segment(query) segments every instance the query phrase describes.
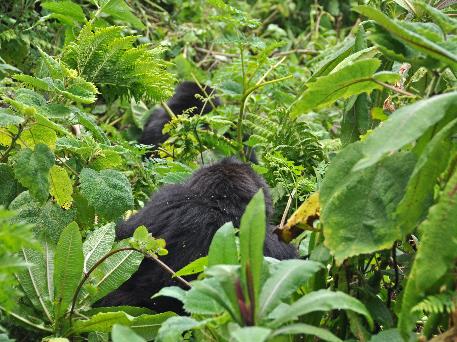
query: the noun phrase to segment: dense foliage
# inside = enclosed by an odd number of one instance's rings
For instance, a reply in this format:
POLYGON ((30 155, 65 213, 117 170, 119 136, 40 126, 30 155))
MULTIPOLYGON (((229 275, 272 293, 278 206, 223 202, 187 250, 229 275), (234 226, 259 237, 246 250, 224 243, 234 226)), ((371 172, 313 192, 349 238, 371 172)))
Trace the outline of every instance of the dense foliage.
POLYGON ((0 341, 150 341, 177 341, 183 338, 198 341, 408 341, 457 339, 457 19, 457 1, 409 0, 280 1, 164 0, 8 0, 0 2, 0 288, 0 341), (186 275, 201 273, 188 292, 178 287, 164 288, 159 294, 175 297, 183 303, 187 316, 133 307, 93 308, 93 304, 128 280, 145 257, 157 261, 167 253, 165 241, 152 236, 141 226, 130 240, 115 241, 115 223, 142 207, 157 187, 185 180, 198 166, 232 154, 246 160, 247 147, 254 148, 259 162, 252 167, 266 179, 271 189, 280 236, 298 246, 301 259, 281 261, 263 257, 265 211, 262 191, 251 200, 238 228, 227 222, 214 236, 208 255, 172 273, 184 282, 186 275), (172 95, 175 84, 185 79, 213 86, 224 104, 207 115, 176 114, 164 130, 171 137, 148 159, 152 147, 136 143, 150 111, 172 95))

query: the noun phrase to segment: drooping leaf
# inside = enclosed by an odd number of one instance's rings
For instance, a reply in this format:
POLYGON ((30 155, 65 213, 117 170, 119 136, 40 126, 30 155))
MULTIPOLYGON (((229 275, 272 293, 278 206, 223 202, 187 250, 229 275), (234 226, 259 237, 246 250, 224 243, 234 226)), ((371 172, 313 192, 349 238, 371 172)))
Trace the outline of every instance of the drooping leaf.
POLYGON ((365 253, 370 253, 382 249, 390 248, 395 240, 401 239, 402 235, 396 226, 393 215, 406 190, 407 183, 415 163, 415 156, 411 153, 397 153, 368 168, 358 171, 351 171, 353 167, 362 157, 363 144, 359 142, 349 145, 338 154, 329 167, 321 188, 321 220, 324 228, 325 244, 332 252, 336 259, 337 263, 341 263, 345 258, 365 253))
POLYGON ((349 310, 355 312, 364 316, 371 327, 374 325, 371 317, 365 306, 358 300, 342 292, 333 292, 325 289, 323 290, 315 291, 303 296, 291 305, 284 304, 276 308, 270 315, 273 320, 270 326, 277 327, 288 321, 296 320, 300 316, 316 311, 343 310, 349 310))
POLYGON ((16 177, 23 186, 29 189, 31 195, 39 201, 43 202, 48 198, 49 192, 49 184, 48 175, 50 170, 54 163, 54 155, 50 149, 45 144, 38 144, 33 151, 27 148, 19 151, 16 157, 16 165, 14 171, 16 177))
POLYGON ((175 342, 180 340, 182 334, 186 331, 193 329, 198 329, 203 327, 207 324, 208 320, 198 321, 190 317, 179 316, 175 317, 172 317, 168 319, 163 323, 158 332, 156 342, 175 342))
POLYGON ((127 210, 133 208, 133 196, 130 184, 126 176, 120 172, 115 170, 103 170, 99 172, 84 167, 80 174, 80 186, 81 192, 87 199, 90 205, 94 207, 97 213, 107 219, 114 219, 119 217, 127 210))
POLYGON ((265 203, 263 191, 259 190, 249 203, 241 219, 239 237, 240 235, 240 251, 242 271, 242 277, 245 277, 246 281, 249 282, 249 272, 252 276, 252 284, 251 284, 254 296, 253 300, 255 300, 257 307, 261 284, 261 275, 263 263, 263 249, 266 231, 265 203))
POLYGON ((341 342, 342 340, 337 337, 330 332, 324 329, 310 325, 301 323, 297 323, 295 324, 291 324, 275 330, 272 335, 272 337, 284 335, 310 335, 315 336, 321 340, 332 342, 341 342))
POLYGON ((84 264, 84 272, 88 272, 89 269, 106 254, 110 251, 114 243, 115 237, 115 231, 113 222, 106 225, 95 229, 87 236, 87 237, 83 244, 84 264))
POLYGON ((55 165, 51 169, 49 175, 50 191, 49 189, 50 194, 54 197, 56 201, 61 207, 65 209, 69 209, 73 201, 72 195, 73 193, 73 183, 69 176, 65 168, 55 165))
POLYGON ((451 270, 457 257, 457 172, 454 172, 440 196, 438 201, 429 211, 428 218, 419 226, 422 233, 421 242, 413 264, 411 272, 408 278, 402 302, 401 311, 399 318, 399 326, 402 336, 406 338, 415 324, 415 320, 419 315, 411 311, 414 306, 427 295, 441 277, 451 270))
POLYGON ((318 78, 315 82, 309 83, 307 89, 293 105, 291 115, 296 116, 315 108, 321 108, 333 104, 336 100, 346 98, 363 93, 369 93, 375 89, 383 89, 379 82, 390 83, 398 80, 398 75, 384 72, 376 73, 381 63, 379 59, 364 59, 355 62, 334 73, 318 78))
POLYGON ((419 101, 415 103, 401 108, 393 113, 388 120, 384 122, 382 126, 376 129, 373 133, 368 136, 364 143, 362 151, 364 156, 354 167, 355 170, 364 168, 374 164, 387 154, 394 152, 422 136, 427 129, 440 121, 443 117, 457 106, 457 92, 452 92, 447 94, 435 96, 431 98, 419 101))
POLYGON ((83 271, 83 260, 82 240, 78 225, 74 222, 70 224, 63 230, 56 248, 54 266, 54 275, 55 297, 56 304, 55 309, 56 317, 60 317, 65 313, 67 308, 70 304, 76 289, 80 281, 83 271))
POLYGON ((292 295, 296 290, 318 271, 322 269, 323 265, 314 261, 302 260, 286 260, 280 262, 276 267, 274 273, 270 276, 262 287, 260 298, 259 317, 264 317, 279 304, 285 299, 292 295))
POLYGON ((235 265, 238 264, 238 255, 236 243, 235 238, 235 230, 232 223, 230 222, 225 224, 220 228, 218 229, 213 238, 209 249, 208 256, 208 267, 220 264, 231 264, 235 265))

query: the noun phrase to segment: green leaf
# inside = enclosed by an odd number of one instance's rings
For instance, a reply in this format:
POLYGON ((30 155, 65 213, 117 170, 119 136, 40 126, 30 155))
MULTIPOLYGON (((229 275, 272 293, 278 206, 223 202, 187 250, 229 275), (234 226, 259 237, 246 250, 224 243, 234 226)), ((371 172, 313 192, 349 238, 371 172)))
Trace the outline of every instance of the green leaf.
POLYGON ((43 144, 48 146, 51 150, 55 149, 57 137, 56 132, 52 129, 42 125, 35 125, 30 128, 22 132, 20 138, 18 142, 21 146, 33 149, 38 144, 43 144))
POLYGON ((110 223, 106 225, 95 229, 89 233, 86 239, 83 244, 84 264, 83 268, 84 272, 88 272, 95 264, 99 260, 110 251, 114 243, 115 237, 115 227, 114 223, 110 223))
POLYGON ((41 3, 41 6, 54 14, 54 17, 60 19, 66 23, 68 22, 73 23, 71 22, 84 23, 86 19, 82 7, 72 1, 66 0, 62 1, 62 0, 58 2, 45 2, 41 3))
POLYGON ((31 195, 39 201, 43 202, 48 198, 49 192, 49 182, 48 178, 49 172, 54 163, 54 155, 47 145, 38 144, 33 151, 27 148, 18 152, 16 156, 16 165, 14 171, 16 177, 23 186, 29 189, 31 195))
POLYGON ((395 240, 403 238, 392 217, 405 192, 407 183, 415 163, 414 153, 397 153, 366 169, 355 172, 351 170, 362 156, 363 142, 349 145, 339 153, 329 166, 321 188, 320 197, 322 210, 321 219, 324 228, 325 244, 332 252, 338 264, 348 257, 365 253, 370 253, 382 249, 390 248, 395 240))
MULTIPOLYGON (((98 271, 93 273, 90 278, 90 283, 95 289, 97 291, 90 296, 90 302, 92 303, 105 296, 117 288, 130 278, 133 273, 136 272, 143 258, 143 254, 130 250, 122 251, 115 254, 106 259, 99 267, 98 271)), ((112 249, 122 248, 127 246, 126 242, 121 242, 112 249)))
POLYGON ((312 312, 319 311, 342 310, 349 310, 365 316, 370 326, 373 327, 373 322, 371 317, 365 306, 358 300, 342 292, 334 292, 327 290, 318 290, 305 295, 292 304, 290 305, 284 304, 275 309, 269 316, 274 319, 270 326, 277 327, 286 322, 297 319, 301 316, 312 312))
POLYGON ((441 47, 417 32, 409 30, 399 21, 390 19, 389 17, 374 7, 363 5, 356 7, 354 10, 374 21, 388 31, 394 36, 406 44, 417 50, 422 52, 427 55, 437 59, 449 65, 455 65, 457 62, 457 55, 441 47))
POLYGON ((176 272, 176 276, 184 276, 196 274, 203 272, 204 270, 208 265, 208 258, 209 257, 206 256, 199 258, 191 262, 187 265, 176 272))
POLYGON ((320 55, 325 57, 316 67, 313 74, 312 80, 318 77, 327 75, 343 60, 351 54, 354 48, 355 41, 353 37, 349 36, 343 42, 336 46, 333 46, 327 50, 324 50, 320 55))
POLYGON ((413 142, 424 134, 428 128, 439 122, 448 113, 454 110, 457 105, 457 91, 446 94, 432 97, 401 108, 393 113, 386 121, 371 134, 366 139, 363 146, 363 158, 355 165, 354 170, 358 170, 372 165, 376 163, 387 154, 394 152, 408 144, 413 142))
POLYGON ((71 302, 76 289, 81 279, 83 271, 83 264, 84 260, 82 246, 82 240, 78 225, 74 221, 63 230, 58 243, 55 254, 54 271, 55 299, 56 304, 55 311, 56 317, 60 317, 65 314, 67 308, 71 302))
POLYGON ((296 324, 291 324, 275 330, 272 335, 272 337, 284 335, 299 335, 297 334, 304 335, 311 335, 316 337, 320 340, 332 342, 342 342, 342 340, 337 337, 327 330, 310 325, 306 324, 298 323, 296 324))
POLYGON ((87 130, 89 130, 98 141, 104 144, 109 145, 111 144, 110 141, 106 135, 103 131, 97 124, 94 119, 87 114, 82 111, 78 110, 76 113, 79 123, 84 126, 87 130))
POLYGON ((135 317, 129 315, 124 312, 120 311, 118 312, 113 312, 99 313, 86 320, 79 320, 73 323, 73 331, 77 333, 83 333, 95 331, 102 332, 110 332, 115 324, 120 324, 129 327, 137 334, 148 340, 153 340, 164 321, 165 321, 176 314, 169 312, 152 315, 146 314, 135 317))
POLYGON ((69 209, 73 201, 72 195, 73 193, 73 183, 68 174, 66 170, 62 167, 55 165, 51 169, 49 175, 50 191, 49 189, 50 194, 54 197, 56 201, 61 207, 65 209, 69 209))
POLYGON ((13 115, 6 110, 4 109, 0 111, 0 127, 7 127, 12 125, 16 126, 24 122, 25 120, 24 118, 19 116, 13 115))
POLYGON ((455 33, 457 29, 457 20, 453 19, 449 15, 426 3, 418 1, 416 1, 415 4, 417 8, 427 13, 438 26, 447 34, 451 33, 455 33))
POLYGON ((238 342, 249 342, 253 341, 260 342, 266 341, 271 332, 271 330, 267 328, 261 327, 243 327, 230 332, 231 340, 238 342))
POLYGON ((35 250, 27 249, 22 249, 20 254, 28 265, 26 270, 17 273, 17 277, 22 290, 35 308, 39 311, 43 313, 45 319, 49 322, 53 322, 52 302, 54 294, 53 291, 53 254, 48 245, 44 245, 44 253, 35 250))
POLYGON ((16 180, 15 181, 13 170, 6 164, 0 164, 0 206, 5 206, 9 205, 11 201, 15 198, 17 193, 19 189, 19 186, 16 180))
POLYGON ((289 298, 294 292, 317 272, 323 268, 323 265, 317 262, 305 260, 286 260, 281 262, 277 265, 275 265, 275 270, 262 287, 260 298, 259 317, 263 318, 265 316, 285 299, 289 298))
POLYGON ((102 0, 101 3, 103 3, 101 7, 101 11, 114 17, 115 18, 131 24, 136 28, 141 30, 145 28, 144 24, 133 14, 130 8, 124 0, 102 0))
POLYGON ((398 329, 389 329, 381 332, 376 335, 373 335, 369 342, 383 342, 387 341, 392 342, 416 341, 416 336, 411 339, 407 339, 407 340, 403 339, 403 338, 399 332, 398 329))
POLYGON ((232 223, 228 222, 218 229, 213 238, 209 249, 208 256, 208 267, 220 264, 230 264, 234 265, 238 264, 238 254, 235 237, 235 230, 232 223))
POLYGON ((336 100, 346 98, 363 93, 369 93, 375 89, 381 89, 384 87, 378 82, 393 82, 398 80, 398 75, 391 73, 382 72, 374 74, 381 64, 380 60, 371 58, 357 61, 341 69, 334 73, 319 78, 314 82, 307 84, 308 88, 305 91, 293 105, 291 115, 296 116, 307 112, 312 109, 319 108, 333 104, 336 100))
POLYGON ((133 330, 128 327, 122 325, 116 324, 113 325, 111 337, 113 342, 123 342, 127 341, 132 342, 146 342, 146 340, 140 336, 136 334, 133 330))
POLYGON ((181 341, 183 332, 193 329, 199 329, 203 327, 207 324, 208 320, 198 321, 190 317, 182 317, 178 316, 176 317, 172 317, 165 321, 160 328, 158 332, 156 342, 172 342, 181 341))
POLYGON ((262 188, 256 193, 247 206, 245 211, 241 219, 239 237, 240 235, 240 251, 242 271, 242 279, 243 277, 248 285, 250 281, 249 272, 252 276, 252 284, 251 284, 254 296, 251 300, 255 300, 256 306, 258 305, 258 301, 261 284, 261 277, 263 262, 263 251, 266 229, 265 202, 262 188))
POLYGON ((403 235, 410 233, 423 218, 433 201, 434 195, 435 180, 445 169, 448 165, 450 154, 453 144, 450 138, 455 132, 457 125, 457 119, 454 119, 438 132, 426 146, 424 150, 420 156, 408 183, 406 194, 398 206, 396 213, 399 228, 403 235))
POLYGON ((81 192, 87 199, 90 205, 94 207, 97 213, 109 220, 118 218, 127 210, 133 208, 133 196, 130 184, 126 176, 120 172, 115 170, 103 170, 99 172, 91 169, 85 168, 80 172, 80 188, 81 192))
POLYGON ((457 172, 454 172, 440 196, 438 201, 430 210, 427 218, 419 227, 422 233, 421 242, 413 264, 411 272, 408 278, 402 302, 401 311, 399 318, 399 327, 403 337, 407 337, 414 326, 418 315, 410 311, 414 306, 433 290, 435 286, 439 284, 439 279, 452 269, 457 256, 457 172))

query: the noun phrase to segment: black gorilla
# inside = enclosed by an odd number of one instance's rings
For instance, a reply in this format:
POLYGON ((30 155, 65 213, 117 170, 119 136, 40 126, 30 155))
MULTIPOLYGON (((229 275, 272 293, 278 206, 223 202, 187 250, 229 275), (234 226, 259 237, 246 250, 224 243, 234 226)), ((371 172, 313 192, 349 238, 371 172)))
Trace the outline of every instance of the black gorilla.
MULTIPOLYGON (((188 181, 183 184, 165 186, 158 191, 144 208, 127 221, 118 225, 116 233, 118 240, 130 237, 138 226, 145 225, 153 236, 166 239, 168 254, 160 259, 174 270, 179 270, 190 262, 207 254, 214 234, 224 223, 232 221, 235 226, 239 226, 241 217, 248 203, 261 187, 264 190, 267 220, 271 217, 273 209, 267 183, 247 165, 234 158, 227 158, 217 163, 200 169, 194 173, 188 181)), ((178 301, 167 297, 149 298, 165 286, 179 285, 179 283, 171 279, 170 274, 166 272, 153 261, 146 259, 141 264, 139 270, 122 286, 98 302, 96 306, 114 306, 127 305, 148 307, 158 312, 170 310, 180 311, 181 305, 178 301)), ((279 259, 288 259, 296 257, 296 251, 294 247, 279 241, 273 232, 274 226, 268 226, 264 248, 265 255, 279 259)))
MULTIPOLYGON (((190 108, 194 108, 191 115, 200 114, 207 114, 213 109, 213 105, 218 107, 221 103, 219 97, 212 97, 210 101, 202 101, 202 98, 206 98, 213 93, 213 89, 208 86, 204 86, 202 90, 198 84, 194 82, 186 81, 177 86, 173 96, 167 103, 167 105, 175 115, 179 115, 190 108)), ((164 108, 161 107, 154 110, 148 119, 143 129, 143 133, 139 139, 139 142, 146 145, 151 145, 158 146, 167 140, 169 136, 162 133, 164 127, 171 119, 169 115, 164 108)))

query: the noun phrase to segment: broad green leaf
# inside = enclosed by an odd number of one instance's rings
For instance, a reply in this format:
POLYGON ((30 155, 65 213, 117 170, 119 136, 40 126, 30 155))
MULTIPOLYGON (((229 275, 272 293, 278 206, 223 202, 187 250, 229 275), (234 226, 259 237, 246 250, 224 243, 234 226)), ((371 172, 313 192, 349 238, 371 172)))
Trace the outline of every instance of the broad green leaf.
POLYGON ((91 232, 90 232, 83 244, 84 264, 84 272, 88 272, 92 267, 98 261, 105 255, 110 251, 114 243, 115 238, 115 234, 114 223, 110 223, 106 225, 98 228, 96 228, 91 232))
POLYGON ((337 337, 330 332, 324 329, 310 325, 301 323, 297 323, 295 324, 291 324, 275 330, 272 335, 272 337, 284 335, 311 335, 316 337, 320 340, 332 342, 342 342, 342 340, 337 337))
POLYGON ((457 105, 457 92, 452 92, 447 94, 435 96, 431 98, 419 101, 413 104, 403 107, 396 111, 379 127, 370 134, 365 141, 363 147, 363 158, 355 165, 354 170, 359 170, 374 164, 387 154, 394 152, 408 144, 413 142, 424 134, 428 128, 437 123, 448 113, 454 111, 457 105))
POLYGON ((68 22, 71 23, 75 22, 79 23, 83 23, 86 19, 82 7, 72 1, 64 0, 65 1, 53 2, 45 2, 41 3, 42 7, 53 13, 54 17, 60 19, 66 23, 68 22))
POLYGON ((70 178, 65 168, 55 165, 51 169, 49 175, 49 180, 50 186, 49 193, 54 197, 56 201, 62 208, 67 209, 71 207, 73 200, 72 196, 73 192, 73 182, 70 178))
POLYGON ((359 161, 362 156, 363 143, 358 142, 348 146, 339 153, 329 166, 321 188, 320 196, 321 206, 321 220, 324 228, 325 244, 332 252, 338 264, 350 256, 373 252, 382 249, 390 248, 395 240, 402 238, 401 232, 397 228, 393 219, 393 215, 406 190, 407 183, 415 163, 414 153, 397 153, 366 169, 359 171, 351 171, 354 165, 359 161))
POLYGON ((453 144, 450 138, 456 131, 457 123, 457 119, 454 119, 438 132, 427 145, 420 156, 408 183, 406 194, 398 206, 396 213, 399 228, 403 235, 410 233, 423 218, 433 201, 434 195, 435 180, 445 169, 448 165, 450 153, 452 149, 453 144))
MULTIPOLYGON (((122 251, 115 254, 106 259, 99 267, 97 272, 92 273, 90 280, 90 284, 95 288, 96 292, 91 295, 90 300, 92 303, 105 296, 109 293, 116 289, 131 277, 133 273, 137 270, 143 258, 143 254, 131 250, 126 251, 122 251)), ((122 242, 117 245, 115 245, 113 249, 125 247, 128 244, 122 242)))
POLYGON ((308 87, 305 91, 293 105, 291 115, 296 116, 316 108, 321 108, 332 104, 337 100, 346 98, 363 93, 369 93, 375 89, 381 89, 384 87, 378 82, 393 82, 398 80, 398 75, 392 73, 382 72, 375 74, 381 63, 379 59, 365 59, 357 61, 341 69, 334 73, 319 78, 314 82, 307 84, 308 87))
POLYGON ((55 300, 57 304, 55 308, 56 317, 60 317, 65 314, 67 308, 70 304, 76 289, 81 279, 83 271, 83 264, 84 260, 82 246, 82 240, 78 225, 73 222, 66 227, 63 231, 58 242, 55 254, 54 269, 55 300))
POLYGON ((82 111, 78 110, 76 112, 79 123, 92 133, 96 139, 97 140, 104 144, 109 145, 111 144, 110 141, 106 135, 103 131, 97 124, 93 118, 91 117, 86 113, 82 111))
POLYGON ((196 274, 203 272, 206 266, 208 266, 208 258, 209 257, 206 256, 199 258, 191 262, 187 265, 176 272, 176 276, 184 276, 196 274))
POLYGON ((153 340, 164 321, 165 321, 176 314, 169 312, 151 315, 146 314, 135 317, 129 315, 124 312, 120 311, 118 312, 113 312, 99 313, 86 320, 79 320, 73 323, 73 331, 77 333, 82 333, 95 331, 102 332, 110 332, 115 324, 120 324, 131 328, 134 332, 147 340, 153 340))
POLYGON ((158 332, 156 342, 174 342, 182 340, 182 334, 187 331, 193 329, 199 329, 205 326, 209 320, 198 321, 190 317, 179 316, 175 317, 172 317, 168 319, 163 323, 158 332))
POLYGON ((146 342, 146 340, 140 336, 136 334, 133 330, 128 327, 119 324, 115 324, 112 329, 112 335, 111 333, 112 341, 115 342, 127 342, 125 341, 134 342, 146 342))
POLYGON ((52 311, 52 306, 53 294, 52 287, 53 283, 52 276, 52 267, 53 263, 52 258, 52 254, 43 253, 35 250, 27 249, 22 249, 20 254, 28 265, 26 270, 17 273, 17 277, 22 290, 33 305, 38 311, 43 313, 44 318, 49 322, 53 322, 54 313, 52 311))
POLYGON ((320 54, 326 56, 314 69, 312 80, 318 77, 327 75, 343 60, 351 54, 354 48, 355 41, 353 37, 347 37, 343 42, 336 46, 330 47, 329 51, 325 50, 320 54))
POLYGON ((19 140, 18 141, 19 145, 32 149, 38 144, 43 144, 48 146, 52 150, 54 150, 56 146, 57 135, 53 129, 40 125, 35 125, 30 128, 22 132, 19 140))
POLYGON ((266 229, 265 204, 264 195, 261 188, 251 200, 247 206, 245 211, 241 219, 239 237, 240 235, 240 251, 242 271, 241 277, 245 279, 247 285, 249 281, 248 276, 249 272, 252 276, 252 290, 255 298, 251 299, 255 301, 257 307, 261 284, 261 277, 263 262, 263 251, 266 229))
POLYGON ((0 206, 7 206, 15 197, 19 189, 17 181, 15 180, 13 171, 11 167, 6 164, 0 164, 0 206))
POLYGON ((457 62, 457 55, 436 44, 432 41, 421 35, 404 27, 400 21, 391 19, 385 14, 373 7, 364 5, 356 7, 354 10, 374 21, 388 31, 394 36, 406 44, 429 56, 433 57, 449 65, 455 65, 457 62))
POLYGON ((161 296, 165 296, 174 298, 182 302, 183 303, 185 303, 186 295, 187 297, 188 292, 181 288, 177 286, 170 286, 168 287, 162 288, 162 289, 151 297, 152 298, 160 297, 161 296))
POLYGON ((39 201, 43 202, 48 198, 49 192, 49 182, 48 178, 49 172, 54 163, 54 155, 47 145, 38 144, 33 151, 30 149, 24 149, 18 152, 16 156, 16 165, 14 171, 16 177, 23 186, 29 189, 31 195, 39 201))
POLYGON ((258 316, 262 318, 268 314, 272 310, 285 299, 292 295, 297 290, 299 286, 303 284, 318 271, 322 269, 323 265, 314 261, 300 260, 285 260, 276 265, 275 270, 262 287, 260 298, 260 304, 258 316))
POLYGON ((446 273, 452 269, 457 256, 457 172, 454 172, 440 196, 437 203, 429 210, 428 217, 419 227, 422 232, 421 242, 408 278, 402 302, 401 311, 399 318, 399 327, 402 335, 406 338, 414 327, 418 315, 410 310, 427 295, 432 294, 428 291, 433 291, 435 286, 438 282, 446 273))
POLYGON ((283 323, 294 320, 303 315, 317 311, 344 310, 349 310, 365 316, 371 328, 374 325, 371 317, 365 306, 358 300, 342 292, 333 292, 325 289, 323 290, 315 291, 305 295, 292 304, 290 305, 284 304, 276 308, 270 315, 270 317, 275 320, 270 325, 274 327, 280 327, 283 323))
POLYGON ((419 1, 415 2, 416 7, 427 13, 438 26, 446 33, 455 33, 457 30, 457 20, 454 19, 447 14, 433 7, 426 3, 419 1))
POLYGON ((0 127, 7 127, 12 125, 16 126, 24 122, 26 120, 22 117, 18 116, 12 114, 12 111, 11 113, 4 109, 0 111, 0 127))
POLYGON ((266 341, 272 330, 267 328, 261 327, 253 327, 242 327, 236 330, 230 332, 231 340, 238 342, 249 342, 253 341, 260 342, 266 341))
MULTIPOLYGON (((404 339, 403 338, 398 330, 399 329, 389 329, 381 332, 376 335, 373 335, 369 342, 383 342, 387 341, 392 342, 402 342, 409 341, 404 339)), ((416 341, 416 338, 413 338, 412 341, 416 341)))
POLYGON ((94 207, 97 213, 109 220, 119 218, 124 212, 133 207, 133 196, 130 184, 126 176, 120 172, 115 170, 103 170, 99 172, 84 167, 80 174, 80 188, 81 192, 87 199, 90 205, 94 207))
POLYGON ((144 29, 144 25, 132 12, 132 11, 125 1, 126 0, 101 0, 102 5, 101 7, 101 11, 114 17, 115 18, 131 24, 138 29, 144 29))
MULTIPOLYGON (((198 287, 193 287, 185 293, 185 297, 183 298, 184 308, 188 313, 196 315, 217 315, 222 313, 224 309, 214 298, 214 296, 209 296, 207 291, 204 288, 203 290, 197 286, 198 287)), ((211 280, 205 282, 213 284, 216 282, 214 278, 211 280)), ((220 288, 221 292, 223 290, 218 283, 216 288, 220 288)), ((228 300, 227 298, 223 300, 228 300)))
POLYGON ((213 238, 209 249, 208 256, 208 267, 220 264, 231 264, 235 265, 238 264, 238 254, 235 237, 235 230, 232 223, 228 222, 218 229, 213 238))

